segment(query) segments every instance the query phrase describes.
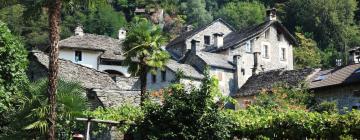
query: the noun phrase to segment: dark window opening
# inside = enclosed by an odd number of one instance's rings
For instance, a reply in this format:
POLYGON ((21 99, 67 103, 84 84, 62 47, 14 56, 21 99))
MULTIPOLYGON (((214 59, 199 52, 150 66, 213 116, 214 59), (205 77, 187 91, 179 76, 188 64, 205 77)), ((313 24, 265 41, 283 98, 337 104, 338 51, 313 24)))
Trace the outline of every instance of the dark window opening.
POLYGON ((123 77, 124 75, 124 74, 115 70, 104 70, 104 72, 108 73, 108 74, 116 83, 116 78, 119 77, 123 77))
POLYGON ((82 52, 80 51, 75 51, 75 62, 82 61, 82 52))
POLYGON ((210 45, 210 36, 204 36, 204 44, 206 45, 210 45))
POLYGON ((119 61, 109 60, 101 60, 100 64, 107 65, 113 65, 124 66, 123 61, 119 61))
POLYGON ((281 59, 282 61, 286 60, 286 49, 285 48, 281 48, 281 59))
POLYGON ((161 72, 162 81, 165 82, 166 80, 166 70, 162 71, 161 72))
POLYGON ((152 83, 156 83, 157 79, 155 78, 157 78, 155 74, 152 74, 152 83))

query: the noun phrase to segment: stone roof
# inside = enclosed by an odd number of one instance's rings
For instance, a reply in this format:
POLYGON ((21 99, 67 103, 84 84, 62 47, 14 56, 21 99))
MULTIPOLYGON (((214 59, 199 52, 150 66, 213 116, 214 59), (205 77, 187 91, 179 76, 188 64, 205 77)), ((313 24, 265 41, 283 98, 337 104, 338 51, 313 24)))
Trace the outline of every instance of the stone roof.
POLYGON ((125 58, 122 54, 122 42, 121 40, 102 35, 89 34, 85 34, 82 36, 78 35, 72 36, 63 40, 62 39, 59 43, 60 48, 67 48, 78 49, 87 50, 102 51, 105 53, 100 56, 100 57, 104 59, 121 60, 125 59, 125 58))
MULTIPOLYGON (((80 83, 84 88, 89 89, 118 89, 118 88, 115 82, 109 77, 107 73, 98 71, 95 69, 80 65, 67 60, 59 59, 59 77, 65 79, 63 80, 75 81, 80 83)), ((46 68, 48 69, 49 59, 48 55, 42 52, 33 52, 32 54, 38 62, 46 68)))
POLYGON ((199 32, 205 29, 210 26, 216 22, 221 22, 232 30, 235 31, 235 28, 234 28, 229 24, 222 19, 220 18, 216 20, 214 20, 214 21, 210 23, 195 29, 187 32, 185 32, 176 38, 171 41, 167 46, 167 47, 172 46, 176 44, 185 42, 186 40, 187 39, 195 35, 199 32))
POLYGON ((260 73, 256 75, 251 76, 243 86, 239 89, 238 93, 234 95, 234 97, 249 96, 250 96, 254 95, 258 93, 262 90, 268 90, 274 86, 275 84, 284 83, 282 84, 287 84, 289 86, 297 86, 302 82, 304 82, 308 80, 308 78, 316 71, 313 69, 301 69, 297 70, 291 70, 287 71, 281 70, 274 70, 260 73))
POLYGON ((311 83, 310 82, 309 88, 314 89, 327 87, 332 86, 345 85, 347 84, 360 83, 360 64, 353 64, 344 67, 320 71, 310 79, 311 83))
POLYGON ((207 65, 215 67, 229 69, 234 70, 235 68, 232 64, 232 62, 228 61, 228 57, 224 55, 220 54, 206 52, 198 51, 200 52, 196 52, 197 56, 207 64, 207 65))
POLYGON ((167 64, 166 67, 168 68, 175 73, 179 71, 182 71, 185 77, 189 78, 202 79, 204 78, 204 75, 202 74, 193 67, 187 64, 183 64, 176 61, 172 59, 170 59, 167 64))
POLYGON ((288 37, 293 44, 297 44, 297 42, 296 40, 291 34, 279 21, 275 20, 276 21, 267 21, 257 25, 248 27, 240 30, 236 32, 233 32, 224 37, 224 46, 217 49, 211 50, 211 52, 222 51, 240 44, 243 43, 248 40, 253 38, 258 35, 264 32, 270 27, 273 25, 276 25, 284 34, 284 35, 288 37))

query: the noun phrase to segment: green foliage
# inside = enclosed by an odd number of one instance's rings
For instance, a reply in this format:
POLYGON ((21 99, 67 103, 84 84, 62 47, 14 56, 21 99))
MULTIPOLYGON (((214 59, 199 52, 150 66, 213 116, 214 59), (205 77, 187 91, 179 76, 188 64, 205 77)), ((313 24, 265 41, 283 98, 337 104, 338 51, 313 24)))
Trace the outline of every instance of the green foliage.
POLYGON ((82 25, 86 28, 84 28, 86 32, 93 33, 115 37, 117 37, 118 33, 118 30, 126 25, 126 20, 124 15, 120 12, 115 11, 111 5, 109 4, 98 4, 95 9, 90 11, 87 15, 87 16, 86 20, 82 22, 82 25))
POLYGON ((187 5, 183 8, 186 9, 187 21, 190 25, 191 24, 196 27, 209 23, 213 20, 211 13, 206 10, 206 5, 205 0, 187 0, 187 2, 183 4, 187 5))
POLYGON ((129 70, 131 72, 135 75, 139 73, 140 65, 145 65, 151 68, 149 71, 154 72, 158 68, 163 69, 167 61, 170 57, 168 53, 160 48, 164 44, 165 38, 163 37, 161 29, 158 26, 152 25, 152 23, 147 20, 143 18, 135 18, 131 24, 126 39, 123 44, 125 44, 123 48, 126 59, 125 61, 130 65, 129 70), (134 63, 133 58, 139 58, 140 60, 145 62, 145 64, 138 63, 134 63))
POLYGON ((270 110, 286 110, 293 109, 298 110, 298 109, 302 110, 306 110, 306 108, 312 106, 314 102, 313 95, 310 93, 304 88, 298 88, 290 87, 284 84, 278 84, 269 90, 265 90, 259 93, 256 97, 254 106, 256 106, 270 110))
POLYGON ((217 12, 215 14, 217 18, 222 18, 239 29, 240 29, 254 25, 263 22, 265 18, 265 9, 264 5, 258 2, 232 2, 226 4, 217 12))
MULTIPOLYGON (((141 123, 144 117, 144 113, 141 109, 140 107, 126 104, 118 107, 106 108, 107 109, 101 108, 97 108, 96 110, 92 111, 86 111, 84 112, 84 116, 85 116, 97 119, 106 120, 110 120, 122 122, 124 123, 117 126, 117 131, 122 132, 120 133, 125 133, 136 123, 141 123)), ((92 129, 92 134, 96 136, 102 135, 100 134, 108 130, 108 125, 104 124, 95 124, 97 125, 97 129, 92 129)))
POLYGON ((215 79, 207 76, 204 80, 200 88, 194 88, 188 92, 185 88, 184 90, 184 85, 178 84, 173 85, 168 89, 165 90, 165 98, 162 105, 156 104, 158 103, 147 102, 143 108, 145 113, 145 117, 142 123, 137 125, 137 132, 140 132, 142 139, 229 139, 231 135, 230 129, 226 118, 220 113, 225 101, 220 96, 221 94, 218 89, 218 81, 215 79))
POLYGON ((7 133, 11 133, 11 128, 8 128, 8 125, 11 120, 17 109, 19 109, 24 101, 23 93, 26 91, 28 82, 26 75, 27 64, 28 64, 27 58, 27 54, 26 50, 23 45, 18 38, 14 36, 4 23, 0 20, 0 139, 3 135, 7 135, 7 133))
POLYGON ((319 104, 315 106, 313 110, 319 112, 323 113, 324 112, 334 113, 338 113, 337 103, 333 101, 334 102, 324 101, 319 104))
POLYGON ((280 111, 268 110, 261 108, 255 107, 251 107, 246 110, 233 111, 231 110, 224 112, 230 119, 234 128, 232 132, 236 136, 240 138, 247 138, 254 139, 259 136, 266 137, 272 139, 300 139, 305 138, 312 139, 337 139, 344 136, 351 136, 354 138, 359 138, 360 122, 359 118, 360 112, 355 110, 346 114, 342 115, 338 114, 321 113, 315 112, 309 112, 301 110, 290 110, 280 111))
MULTIPOLYGON (((47 79, 42 79, 30 84, 29 93, 27 96, 27 100, 22 109, 18 113, 16 119, 12 122, 12 126, 19 129, 14 136, 20 137, 37 138, 44 136, 46 132, 48 127, 47 118, 47 113, 49 113, 49 108, 47 94, 46 96, 47 91, 48 83, 47 79)), ((75 117, 82 117, 84 112, 87 108, 87 100, 84 94, 85 92, 83 88, 78 84, 74 82, 70 82, 59 80, 58 85, 56 98, 57 100, 57 126, 58 133, 63 132, 68 136, 71 136, 71 132, 74 128, 78 128, 80 126, 74 121, 75 117)))
POLYGON ((306 37, 304 34, 300 33, 295 33, 297 39, 299 43, 299 46, 295 47, 294 48, 294 59, 295 67, 299 69, 304 68, 308 68, 306 67, 313 68, 319 68, 321 65, 321 53, 320 49, 317 48, 317 45, 315 41, 311 39, 306 37))
MULTIPOLYGON (((284 22, 291 31, 295 31, 295 27, 299 26, 302 27, 303 31, 311 33, 314 35, 314 39, 318 44, 319 48, 323 50, 333 47, 336 51, 342 53, 340 57, 347 61, 347 51, 349 47, 359 43, 359 30, 357 26, 354 21, 354 13, 357 7, 357 2, 354 0, 326 0, 328 1, 320 0, 289 0, 285 5, 286 16, 283 18, 284 22)), ((336 63, 331 63, 333 64, 329 66, 332 66, 336 63)))

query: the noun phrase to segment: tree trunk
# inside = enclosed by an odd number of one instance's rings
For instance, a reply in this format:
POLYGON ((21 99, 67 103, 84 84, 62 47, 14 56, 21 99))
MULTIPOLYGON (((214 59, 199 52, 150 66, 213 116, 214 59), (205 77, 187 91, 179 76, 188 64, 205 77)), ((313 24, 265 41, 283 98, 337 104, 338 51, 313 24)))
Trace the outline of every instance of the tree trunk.
POLYGON ((58 49, 58 45, 60 37, 59 35, 60 29, 59 25, 61 12, 61 0, 52 0, 52 1, 48 3, 49 28, 50 28, 49 32, 49 36, 51 48, 50 52, 49 61, 48 93, 48 97, 49 97, 48 101, 50 106, 50 110, 48 118, 48 139, 51 140, 55 140, 56 134, 55 130, 56 124, 56 96, 58 68, 59 68, 58 61, 59 50, 58 49))
POLYGON ((140 100, 140 106, 143 106, 144 105, 144 101, 146 96, 147 89, 146 85, 147 81, 147 66, 144 59, 146 58, 143 57, 141 58, 140 59, 140 71, 139 69, 140 75, 140 84, 141 92, 140 97, 141 95, 140 100))

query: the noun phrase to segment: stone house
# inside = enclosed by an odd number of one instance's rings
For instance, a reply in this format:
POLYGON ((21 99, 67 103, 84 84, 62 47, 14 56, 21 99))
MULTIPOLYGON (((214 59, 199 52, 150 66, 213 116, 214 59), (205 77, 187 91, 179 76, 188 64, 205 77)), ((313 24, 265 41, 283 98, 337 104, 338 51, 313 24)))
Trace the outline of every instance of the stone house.
POLYGON ((74 63, 80 64, 101 71, 111 74, 113 78, 121 76, 130 77, 130 73, 127 72, 128 67, 123 65, 124 58, 121 47, 122 43, 126 36, 126 30, 122 29, 119 30, 119 34, 117 39, 101 35, 90 34, 84 33, 82 28, 80 26, 75 29, 75 35, 60 41, 59 44, 60 51, 59 52, 59 58, 72 61, 74 63))
POLYGON ((360 65, 359 61, 360 53, 360 47, 357 47, 349 51, 350 55, 353 59, 349 59, 350 65, 320 71, 310 79, 310 84, 309 88, 312 90, 319 101, 334 101, 337 103, 338 109, 342 111, 345 107, 349 109, 360 109, 360 65))
MULTIPOLYGON (((282 24, 276 18, 276 9, 271 9, 267 11, 267 18, 263 23, 246 28, 237 30, 223 20, 219 19, 201 27, 194 29, 188 28, 187 32, 182 34, 173 40, 166 46, 166 50, 171 54, 173 60, 180 64, 193 67, 194 70, 203 75, 206 69, 209 68, 209 73, 219 79, 219 86, 224 95, 231 96, 238 94, 241 90, 240 89, 251 76, 263 72, 280 69, 289 70, 293 70, 293 46, 297 44, 296 40, 282 24)), ((148 84, 149 89, 158 89, 167 86, 169 83, 151 79, 158 77, 148 73, 148 76, 152 82, 148 84)), ((198 82, 199 80, 186 77, 182 79, 187 79, 191 81, 198 82)), ((171 77, 176 76, 169 76, 162 81, 172 81, 171 77)), ((163 74, 171 69, 167 68, 163 74)), ((157 75, 162 75, 160 70, 157 75)))
MULTIPOLYGON (((100 107, 98 106, 107 107, 118 106, 125 103, 132 103, 136 105, 140 102, 138 79, 134 78, 119 77, 117 82, 114 81, 112 77, 110 77, 108 73, 97 70, 80 64, 74 63, 69 60, 59 59, 59 78, 63 79, 67 81, 71 81, 78 82, 86 91, 85 95, 88 97, 90 105, 93 108, 100 107)), ((34 81, 48 76, 48 69, 49 59, 48 55, 42 52, 38 51, 32 51, 29 57, 30 62, 28 71, 27 72, 28 76, 31 81, 34 81)))

